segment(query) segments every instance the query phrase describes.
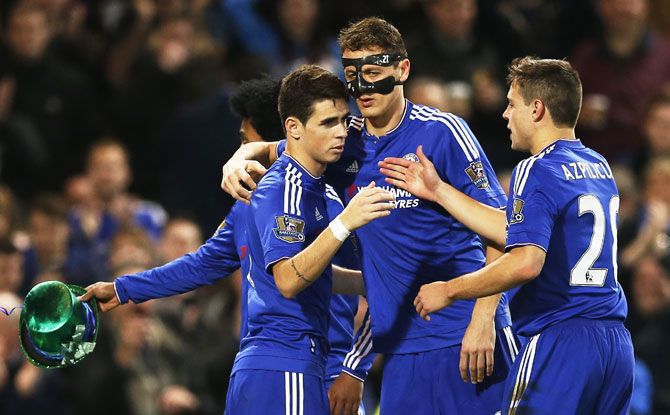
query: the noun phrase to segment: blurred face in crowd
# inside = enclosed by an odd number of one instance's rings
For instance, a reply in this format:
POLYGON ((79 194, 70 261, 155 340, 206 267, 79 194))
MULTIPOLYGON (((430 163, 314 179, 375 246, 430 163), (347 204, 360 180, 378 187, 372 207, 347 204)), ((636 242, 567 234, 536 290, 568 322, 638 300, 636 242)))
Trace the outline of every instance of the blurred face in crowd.
POLYGON ((651 108, 647 116, 644 126, 651 153, 655 155, 670 155, 670 103, 660 103, 651 108))
POLYGON ((636 29, 645 24, 648 14, 648 5, 647 0, 600 0, 599 9, 602 19, 608 31, 618 33, 625 33, 636 29))
POLYGON ((639 262, 633 277, 633 293, 634 301, 640 313, 644 316, 651 317, 668 308, 670 304, 670 278, 667 273, 657 260, 651 257, 646 257, 639 262))
POLYGON ((61 254, 66 250, 69 233, 69 229, 67 221, 46 214, 40 211, 34 210, 29 217, 29 232, 31 243, 37 252, 40 258, 48 259, 51 255, 61 254))
POLYGON ((317 0, 280 0, 277 5, 278 9, 278 15, 281 26, 292 39, 299 41, 307 41, 315 28, 316 23, 319 11, 319 6, 317 0))
POLYGON ((652 160, 646 172, 645 195, 647 199, 655 199, 670 204, 670 186, 667 185, 670 183, 670 160, 666 159, 664 160, 652 160))
POLYGON ((13 253, 0 253, 0 291, 8 291, 16 293, 20 287, 23 279, 23 256, 18 252, 13 253))
POLYGON ((105 201, 109 201, 115 196, 126 191, 130 182, 131 177, 126 153, 121 147, 114 145, 106 145, 95 148, 89 155, 87 174, 90 180, 95 195, 105 201))
POLYGON ((23 59, 28 60, 39 60, 43 55, 45 50, 49 43, 51 36, 46 14, 42 12, 34 10, 19 10, 10 17, 7 28, 7 41, 10 48, 14 54, 23 59))
POLYGON ((168 73, 172 73, 178 70, 191 60, 194 52, 196 35, 195 30, 192 23, 186 19, 175 19, 164 23, 158 30, 153 37, 150 42, 152 44, 158 65, 162 70, 168 73))
POLYGON ((438 80, 415 80, 407 89, 407 98, 414 103, 433 107, 445 112, 449 110, 449 97, 444 83, 438 80))
POLYGON ((477 15, 477 6, 475 0, 431 0, 424 3, 426 8, 427 16, 431 20, 432 24, 448 37, 457 38, 467 37, 472 31, 473 25, 477 15))
POLYGON ((167 225, 163 233, 160 243, 159 248, 162 259, 168 262, 181 257, 198 249, 202 242, 202 237, 198 226, 193 222, 186 220, 174 220, 167 225))
POLYGON ((507 121, 507 127, 510 131, 511 147, 513 150, 527 152, 531 151, 531 141, 533 133, 532 126, 532 102, 526 105, 523 98, 520 93, 515 81, 510 87, 507 96, 508 104, 503 114, 503 118, 507 121))
MULTIPOLYGON (((404 101, 404 93, 402 87, 395 87, 390 94, 383 95, 378 93, 362 95, 356 98, 356 104, 364 117, 373 121, 375 118, 382 119, 390 116, 398 105, 404 101)), ((410 62, 407 58, 397 64, 390 66, 364 65, 361 67, 363 79, 369 82, 377 82, 392 75, 397 80, 404 82, 409 77, 410 62)), ((384 53, 384 51, 377 47, 355 51, 345 50, 342 55, 342 58, 351 59, 359 59, 368 56, 384 53)), ((344 69, 346 81, 351 82, 356 77, 356 68, 353 66, 347 66, 344 69)))

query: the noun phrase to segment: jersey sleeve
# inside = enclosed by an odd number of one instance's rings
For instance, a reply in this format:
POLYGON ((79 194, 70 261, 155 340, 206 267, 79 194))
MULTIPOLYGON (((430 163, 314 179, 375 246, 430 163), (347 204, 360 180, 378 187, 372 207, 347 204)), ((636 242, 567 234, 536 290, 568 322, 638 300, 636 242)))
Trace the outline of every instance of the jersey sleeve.
POLYGON ((263 251, 264 267, 271 274, 271 267, 280 260, 290 258, 296 255, 306 247, 306 216, 303 211, 301 202, 302 192, 299 181, 286 180, 266 187, 260 195, 257 188, 256 195, 252 199, 251 214, 260 238, 263 251))
POLYGON ((234 238, 236 208, 234 207, 214 235, 194 253, 188 254, 160 267, 130 275, 121 276, 114 281, 114 285, 119 302, 123 304, 131 300, 135 303, 139 303, 152 299, 170 296, 187 292, 202 286, 210 285, 222 278, 229 275, 240 267, 240 262, 234 238))
POLYGON ((522 161, 515 169, 511 179, 511 199, 508 203, 507 212, 507 221, 508 225, 507 232, 506 251, 518 246, 533 245, 537 246, 547 252, 554 223, 558 213, 558 206, 555 193, 559 187, 552 185, 553 177, 533 158, 522 161))
POLYGON ((507 198, 487 157, 474 134, 464 120, 452 114, 443 113, 439 119, 442 125, 438 124, 446 137, 441 137, 438 141, 437 153, 433 158, 436 167, 442 178, 446 178, 452 186, 476 200, 487 205, 497 208, 503 208, 506 204, 507 198))
POLYGON ((351 351, 344 358, 342 370, 343 371, 363 382, 365 381, 376 357, 376 353, 372 352, 372 339, 370 315, 367 310, 362 323, 354 338, 351 351))

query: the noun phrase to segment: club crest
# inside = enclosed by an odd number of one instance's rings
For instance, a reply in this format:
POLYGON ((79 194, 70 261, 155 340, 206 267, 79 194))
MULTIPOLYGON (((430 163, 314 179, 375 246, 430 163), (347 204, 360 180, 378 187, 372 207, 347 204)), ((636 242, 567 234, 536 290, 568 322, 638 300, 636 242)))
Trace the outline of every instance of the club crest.
POLYGON ((291 243, 298 242, 303 242, 305 239, 304 232, 304 221, 299 219, 284 215, 275 217, 277 228, 272 229, 275 237, 283 241, 291 243))
POLYGON ((489 182, 484 169, 481 161, 473 161, 465 170, 465 171, 474 185, 479 189, 485 189, 489 187, 489 182))

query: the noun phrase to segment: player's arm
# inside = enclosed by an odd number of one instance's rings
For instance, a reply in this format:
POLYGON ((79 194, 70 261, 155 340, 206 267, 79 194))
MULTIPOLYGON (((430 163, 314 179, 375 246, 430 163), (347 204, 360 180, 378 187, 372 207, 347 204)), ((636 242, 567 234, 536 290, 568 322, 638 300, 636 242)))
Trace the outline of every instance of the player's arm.
POLYGON ((489 243, 501 249, 505 246, 506 232, 505 234, 506 222, 505 212, 477 201, 442 180, 438 174, 433 164, 425 155, 422 146, 418 146, 417 151, 419 163, 400 158, 387 158, 379 163, 380 171, 387 176, 386 182, 407 191, 422 199, 438 203, 452 216, 471 230, 489 241, 489 243))
POLYGON ((356 414, 363 395, 364 383, 373 364, 376 354, 371 351, 372 347, 372 340, 369 310, 367 310, 361 325, 353 339, 352 348, 342 363, 342 370, 340 374, 333 383, 328 393, 329 400, 331 411, 331 415, 352 414, 356 414))
POLYGON ((512 249, 497 260, 477 271, 446 282, 436 282, 422 286, 414 302, 417 311, 425 320, 430 320, 429 314, 448 306, 457 300, 484 297, 503 292, 517 286, 530 282, 539 275, 545 262, 546 253, 543 249, 535 245, 524 245, 512 249))
POLYGON ((332 266, 333 286, 332 290, 333 293, 350 295, 365 295, 365 289, 361 271, 349 269, 335 265, 332 266))
POLYGON ((100 282, 93 284, 86 288, 86 293, 80 297, 84 302, 93 297, 97 299, 102 311, 108 311, 130 301, 138 303, 153 299, 166 297, 191 291, 199 287, 212 284, 222 278, 231 274, 241 266, 234 242, 233 225, 224 221, 218 232, 195 252, 186 255, 162 266, 134 274, 117 277, 114 282, 100 282))
MULTIPOLYGON (((494 364, 494 354, 496 335, 495 316, 502 294, 498 293, 487 297, 478 298, 473 309, 470 322, 463 337, 461 351, 459 368, 461 376, 464 382, 480 383, 484 381, 485 376, 492 376, 494 364)), ((499 258, 504 253, 487 244, 486 253, 486 263, 488 264, 499 258)))
POLYGON ((313 283, 331 263, 333 257, 350 233, 373 220, 381 217, 388 216, 393 207, 394 195, 381 188, 374 187, 374 181, 362 191, 358 193, 340 215, 307 247, 297 254, 290 258, 281 260, 274 264, 272 271, 277 286, 283 297, 292 298, 313 283))
POLYGON ((261 142, 249 143, 242 145, 235 153, 224 165, 222 169, 222 175, 221 188, 234 198, 248 204, 250 203, 251 195, 251 191, 255 190, 257 181, 265 174, 266 170, 277 158, 277 148, 278 142, 261 142))

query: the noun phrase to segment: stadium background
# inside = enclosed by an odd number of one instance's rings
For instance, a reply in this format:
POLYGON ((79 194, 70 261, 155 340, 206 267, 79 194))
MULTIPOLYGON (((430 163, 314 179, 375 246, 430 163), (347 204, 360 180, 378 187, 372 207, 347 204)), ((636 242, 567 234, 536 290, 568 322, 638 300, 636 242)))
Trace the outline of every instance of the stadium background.
MULTIPOLYGON (((411 100, 456 113, 468 120, 505 185, 512 167, 523 157, 509 150, 508 133, 500 116, 505 106, 504 66, 515 56, 568 57, 581 73, 584 85, 584 106, 578 128, 579 138, 610 159, 622 196, 619 235, 619 278, 627 293, 630 309, 627 324, 633 335, 638 362, 633 414, 670 414, 670 359, 664 354, 670 344, 670 65, 670 2, 663 0, 341 0, 1 0, 0 9, 0 304, 7 311, 19 305, 32 284, 53 278, 82 285, 159 265, 193 250, 215 229, 233 202, 219 188, 221 166, 239 146, 239 120, 229 110, 228 97, 239 82, 266 73, 278 78, 302 63, 317 63, 340 73, 336 30, 355 18, 377 14, 393 22, 404 35, 413 69, 405 90, 411 100)), ((72 369, 46 372, 28 365, 19 353, 16 336, 17 312, 0 314, 0 414, 132 414, 223 413, 228 376, 238 343, 239 276, 188 295, 121 308, 103 317, 96 353, 72 369)), ((373 369, 365 391, 369 409, 375 406, 379 385, 379 367, 373 369)))

